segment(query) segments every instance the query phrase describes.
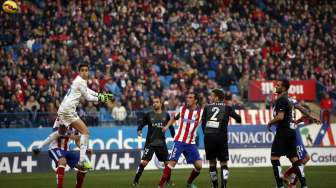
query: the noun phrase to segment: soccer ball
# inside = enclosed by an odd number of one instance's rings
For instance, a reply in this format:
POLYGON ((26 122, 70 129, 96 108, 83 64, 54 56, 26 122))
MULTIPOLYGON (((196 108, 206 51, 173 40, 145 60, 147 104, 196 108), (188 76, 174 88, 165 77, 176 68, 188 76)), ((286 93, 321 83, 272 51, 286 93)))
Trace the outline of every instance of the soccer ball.
POLYGON ((4 2, 2 6, 3 10, 7 13, 13 14, 17 12, 18 10, 18 6, 16 2, 11 0, 8 0, 4 2))

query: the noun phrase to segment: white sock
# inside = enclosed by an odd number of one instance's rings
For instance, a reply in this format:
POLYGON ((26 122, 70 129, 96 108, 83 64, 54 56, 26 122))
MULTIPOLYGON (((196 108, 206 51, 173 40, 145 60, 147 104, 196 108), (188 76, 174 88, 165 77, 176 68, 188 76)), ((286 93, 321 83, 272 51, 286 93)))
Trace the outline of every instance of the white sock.
POLYGON ((80 140, 80 161, 84 161, 85 159, 86 153, 86 149, 87 151, 88 145, 89 135, 81 135, 80 140))

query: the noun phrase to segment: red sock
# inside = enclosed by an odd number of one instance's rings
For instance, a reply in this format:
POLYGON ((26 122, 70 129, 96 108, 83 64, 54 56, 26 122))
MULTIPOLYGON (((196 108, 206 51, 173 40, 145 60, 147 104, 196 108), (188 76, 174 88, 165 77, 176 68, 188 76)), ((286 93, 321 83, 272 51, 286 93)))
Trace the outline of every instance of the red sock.
POLYGON ((83 184, 84 179, 86 174, 86 172, 80 171, 78 171, 77 174, 76 184, 76 188, 81 188, 83 184))
POLYGON ((56 174, 57 182, 57 188, 63 188, 63 183, 64 177, 65 167, 60 165, 57 167, 57 172, 56 170, 57 176, 56 174))
MULTIPOLYGON (((169 173, 169 175, 167 177, 166 182, 169 182, 171 177, 171 173, 169 173)), ((165 167, 167 166, 166 164, 165 167)))
POLYGON ((188 179, 187 183, 190 184, 194 181, 194 179, 201 173, 195 169, 193 169, 188 179))
POLYGON ((159 183, 159 186, 162 187, 163 187, 168 178, 169 176, 170 178, 171 172, 171 168, 167 165, 166 165, 163 171, 163 174, 159 183))
POLYGON ((291 167, 288 169, 287 170, 284 174, 284 177, 288 177, 290 174, 295 173, 296 173, 295 168, 291 167))

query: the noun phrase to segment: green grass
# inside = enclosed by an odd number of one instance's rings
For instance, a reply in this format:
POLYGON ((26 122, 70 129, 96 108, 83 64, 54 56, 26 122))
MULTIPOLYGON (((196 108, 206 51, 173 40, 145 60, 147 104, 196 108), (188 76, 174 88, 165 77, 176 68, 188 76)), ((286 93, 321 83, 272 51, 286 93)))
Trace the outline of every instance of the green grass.
MULTIPOLYGON (((271 168, 232 168, 230 171, 229 181, 228 186, 232 188, 271 188, 275 187, 275 182, 271 168)), ((6 175, 2 174, 0 176, 0 188, 46 188, 55 187, 55 174, 51 172, 49 173, 17 174, 6 175)), ((97 171, 88 173, 84 185, 85 188, 129 188, 134 175, 135 171, 97 171)), ((327 167, 307 167, 305 168, 308 185, 313 188, 332 188, 336 187, 336 166, 329 166, 327 167)), ((141 179, 141 188, 156 188, 162 172, 158 170, 145 170, 141 179)), ((176 183, 176 188, 181 188, 185 187, 185 182, 190 172, 190 168, 189 170, 173 170, 172 178, 176 183)), ((200 188, 206 188, 210 187, 208 169, 203 169, 200 176, 196 179, 195 184, 200 188)), ((74 187, 75 180, 75 176, 74 172, 68 172, 65 177, 64 188, 74 187)))

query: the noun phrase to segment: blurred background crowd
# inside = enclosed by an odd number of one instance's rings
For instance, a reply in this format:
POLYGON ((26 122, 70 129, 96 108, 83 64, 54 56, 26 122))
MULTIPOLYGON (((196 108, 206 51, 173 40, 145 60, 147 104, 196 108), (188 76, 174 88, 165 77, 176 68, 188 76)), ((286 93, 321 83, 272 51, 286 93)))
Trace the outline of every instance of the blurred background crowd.
POLYGON ((83 101, 78 109, 78 114, 92 126, 112 121, 116 124, 135 124, 140 115, 151 106, 151 98, 155 95, 161 95, 167 110, 173 110, 184 102, 186 92, 192 90, 200 94, 202 104, 207 103, 208 91, 216 87, 222 87, 227 93, 226 100, 238 108, 250 108, 257 107, 247 101, 249 80, 274 80, 284 75, 293 80, 316 79, 323 89, 318 97, 321 107, 334 111, 336 105, 332 98, 336 91, 336 1, 262 0, 245 1, 221 0, 94 0, 71 1, 63 0, 34 0, 20 2, 20 13, 13 15, 0 12, 0 103, 0 128, 15 125, 28 127, 51 126, 56 116, 57 108, 76 74, 77 64, 84 62, 90 64, 90 78, 88 82, 89 87, 96 91, 106 91, 114 93, 118 100, 117 105, 111 109, 106 106, 95 103, 83 101))

